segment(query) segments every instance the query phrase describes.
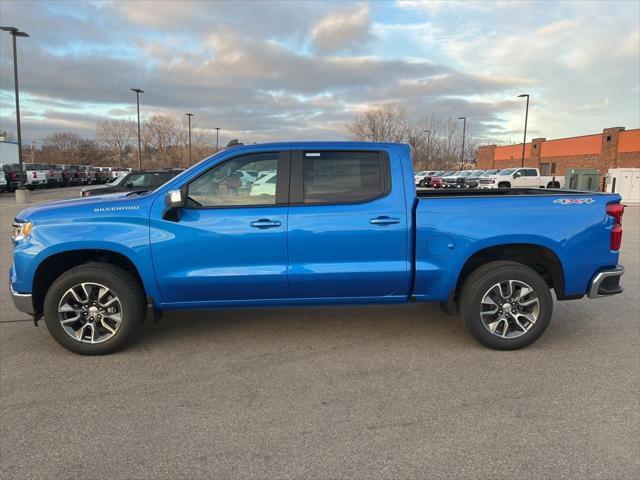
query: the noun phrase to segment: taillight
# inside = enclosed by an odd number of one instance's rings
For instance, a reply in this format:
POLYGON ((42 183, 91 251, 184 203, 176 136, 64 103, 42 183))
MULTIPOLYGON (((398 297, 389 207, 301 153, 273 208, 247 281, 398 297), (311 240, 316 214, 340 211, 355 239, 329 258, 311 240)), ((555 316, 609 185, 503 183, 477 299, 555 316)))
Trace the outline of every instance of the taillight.
POLYGON ((611 231, 611 235, 610 246, 611 250, 615 251, 619 250, 621 246, 622 236, 623 231, 621 222, 624 211, 624 205, 617 203, 613 203, 607 205, 606 211, 608 215, 614 218, 615 223, 611 231))

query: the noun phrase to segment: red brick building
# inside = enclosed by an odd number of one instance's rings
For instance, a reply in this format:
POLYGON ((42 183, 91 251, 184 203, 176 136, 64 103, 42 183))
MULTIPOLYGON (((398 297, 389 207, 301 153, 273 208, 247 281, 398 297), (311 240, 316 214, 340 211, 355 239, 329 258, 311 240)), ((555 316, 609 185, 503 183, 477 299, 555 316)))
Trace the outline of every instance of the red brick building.
MULTIPOLYGON (((525 167, 538 167, 545 176, 553 174, 564 176, 567 169, 577 168, 584 169, 598 169, 602 175, 606 175, 610 168, 640 168, 640 129, 627 130, 623 127, 605 128, 602 133, 552 140, 547 140, 543 138, 536 138, 525 145, 525 167)), ((477 163, 479 169, 500 169, 521 166, 522 156, 522 144, 505 146, 487 145, 478 148, 477 163)))

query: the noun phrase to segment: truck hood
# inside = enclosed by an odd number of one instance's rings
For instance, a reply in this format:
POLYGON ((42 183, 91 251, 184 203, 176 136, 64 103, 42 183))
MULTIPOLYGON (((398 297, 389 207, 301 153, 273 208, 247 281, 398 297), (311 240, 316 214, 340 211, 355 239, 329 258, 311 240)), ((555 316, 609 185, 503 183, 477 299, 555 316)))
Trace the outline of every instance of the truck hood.
POLYGON ((79 214, 86 214, 90 212, 139 210, 142 198, 148 198, 148 194, 138 195, 129 192, 120 192, 116 193, 86 197, 76 198, 51 202, 33 206, 22 210, 16 217, 17 220, 29 221, 39 217, 45 217, 49 214, 60 215, 61 211, 76 212, 79 214))

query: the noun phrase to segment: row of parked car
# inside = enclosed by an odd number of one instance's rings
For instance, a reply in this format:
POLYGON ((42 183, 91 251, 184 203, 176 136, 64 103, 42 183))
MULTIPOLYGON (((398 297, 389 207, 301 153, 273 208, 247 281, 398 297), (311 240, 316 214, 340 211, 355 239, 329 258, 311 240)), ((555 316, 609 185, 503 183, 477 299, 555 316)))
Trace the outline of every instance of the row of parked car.
POLYGON ((119 169, 111 167, 98 167, 82 165, 41 164, 37 163, 24 163, 22 172, 18 163, 2 164, 0 172, 0 190, 14 191, 21 183, 28 189, 43 188, 49 188, 80 185, 92 185, 105 184, 114 180, 132 169, 119 169))
POLYGON ((417 172, 414 176, 416 186, 423 188, 505 188, 522 187, 545 188, 564 188, 564 177, 540 175, 538 168, 519 167, 503 169, 446 171, 425 171, 417 172))

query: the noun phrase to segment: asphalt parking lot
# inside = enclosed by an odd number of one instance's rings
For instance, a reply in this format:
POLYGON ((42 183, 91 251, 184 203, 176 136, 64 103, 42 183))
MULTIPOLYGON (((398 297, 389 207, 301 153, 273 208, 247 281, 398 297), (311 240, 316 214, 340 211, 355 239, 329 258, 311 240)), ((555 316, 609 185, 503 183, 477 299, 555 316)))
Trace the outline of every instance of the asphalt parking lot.
MULTIPOLYGON (((260 308, 167 314, 160 323, 145 325, 142 334, 126 351, 106 357, 82 357, 69 353, 55 343, 42 323, 37 328, 10 303, 7 275, 11 254, 9 235, 11 220, 24 206, 15 205, 12 194, 0 194, 1 237, 0 274, 0 478, 102 478, 125 479, 226 478, 351 478, 622 479, 637 478, 640 472, 640 207, 629 207, 625 213, 621 263, 625 266, 624 293, 614 298, 556 303, 554 317, 549 329, 537 343, 519 352, 497 352, 481 347, 467 334, 460 319, 443 315, 435 304, 387 307, 260 308)), ((77 196, 79 188, 32 192, 34 202, 77 196)))

